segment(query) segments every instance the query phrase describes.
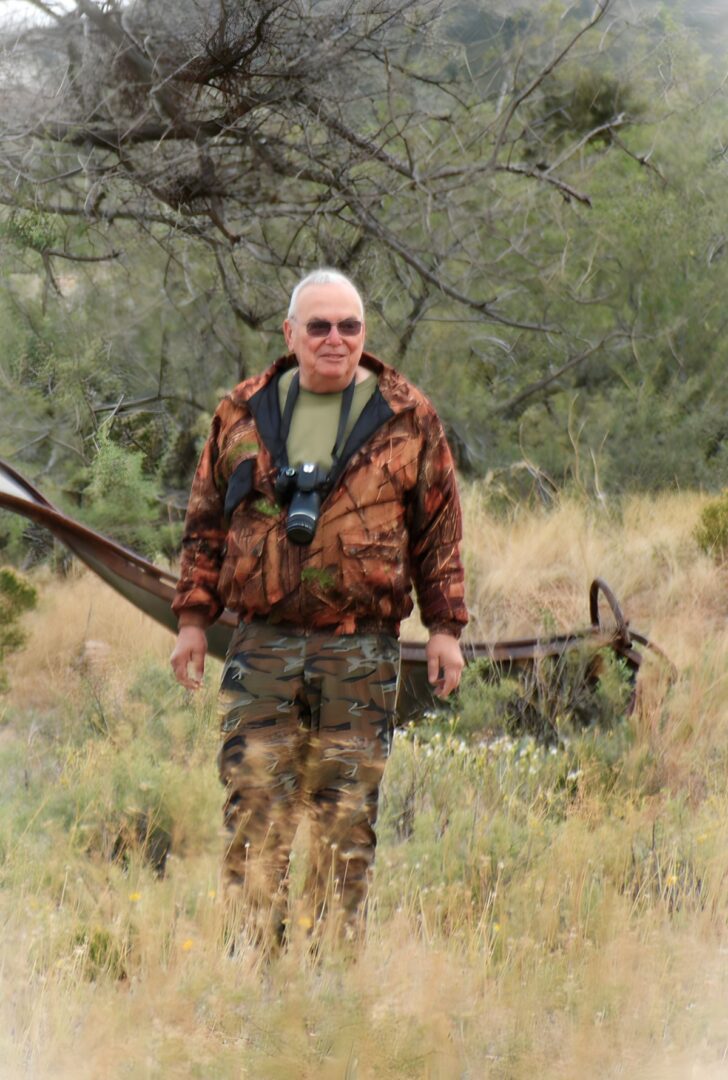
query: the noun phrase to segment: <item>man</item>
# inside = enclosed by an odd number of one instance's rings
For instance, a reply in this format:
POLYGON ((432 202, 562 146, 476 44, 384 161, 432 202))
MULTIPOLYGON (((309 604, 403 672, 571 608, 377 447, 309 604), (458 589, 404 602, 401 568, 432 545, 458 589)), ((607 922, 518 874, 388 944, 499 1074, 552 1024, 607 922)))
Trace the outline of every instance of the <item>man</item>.
POLYGON ((224 815, 228 839, 222 872, 227 895, 240 903, 251 940, 280 937, 286 924, 286 894, 291 846, 303 810, 311 817, 312 853, 305 893, 310 907, 303 923, 316 926, 326 910, 339 906, 350 929, 361 912, 374 855, 378 790, 391 743, 400 621, 412 611, 411 588, 415 585, 423 621, 428 630, 428 678, 442 698, 458 687, 463 662, 457 638, 467 620, 460 557, 461 519, 453 462, 440 423, 429 401, 399 374, 364 351, 364 304, 352 283, 338 272, 320 269, 302 280, 294 291, 283 329, 289 353, 261 375, 243 381, 219 405, 194 479, 185 526, 180 576, 174 605, 180 632, 171 660, 177 679, 190 690, 200 686, 206 650, 205 630, 226 606, 241 616, 223 670, 220 697, 221 728, 220 775, 227 792, 224 815))

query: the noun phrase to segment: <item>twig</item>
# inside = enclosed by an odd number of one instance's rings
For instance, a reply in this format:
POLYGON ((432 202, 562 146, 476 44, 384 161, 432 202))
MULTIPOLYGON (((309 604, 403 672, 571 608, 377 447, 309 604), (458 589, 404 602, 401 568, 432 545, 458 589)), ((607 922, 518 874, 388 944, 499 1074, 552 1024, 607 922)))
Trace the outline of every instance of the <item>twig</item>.
POLYGON ((491 157, 491 161, 495 166, 506 135, 507 130, 518 108, 541 84, 551 73, 584 35, 601 21, 610 5, 612 0, 597 0, 597 8, 590 21, 583 26, 552 59, 512 100, 508 106, 505 118, 497 135, 491 157))
POLYGON ((44 249, 44 254, 50 257, 57 257, 76 262, 89 263, 96 263, 116 259, 124 254, 122 250, 113 250, 109 254, 100 256, 91 256, 75 255, 71 253, 53 249, 44 249))
POLYGON ((510 412, 535 394, 544 389, 568 371, 578 366, 600 349, 610 340, 624 335, 619 333, 609 335, 588 349, 574 357, 572 357, 556 371, 538 380, 504 402, 498 403, 490 410, 492 416, 510 412))

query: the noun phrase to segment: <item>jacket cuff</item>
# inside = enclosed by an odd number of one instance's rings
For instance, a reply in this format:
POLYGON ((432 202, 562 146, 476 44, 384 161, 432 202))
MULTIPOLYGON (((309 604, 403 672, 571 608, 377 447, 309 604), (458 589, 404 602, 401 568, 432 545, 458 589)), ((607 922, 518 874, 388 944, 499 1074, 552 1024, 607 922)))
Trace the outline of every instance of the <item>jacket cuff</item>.
POLYGON ((198 586, 185 593, 178 593, 173 600, 171 607, 178 620, 183 613, 190 612, 203 619, 206 627, 215 622, 224 609, 218 598, 198 586))
POLYGON ((430 624, 426 628, 430 637, 439 633, 446 634, 459 641, 464 627, 462 623, 448 622, 430 624))
POLYGON ((196 626, 206 631, 210 626, 209 615, 207 609, 189 607, 183 609, 177 613, 178 627, 178 631, 185 626, 196 626))

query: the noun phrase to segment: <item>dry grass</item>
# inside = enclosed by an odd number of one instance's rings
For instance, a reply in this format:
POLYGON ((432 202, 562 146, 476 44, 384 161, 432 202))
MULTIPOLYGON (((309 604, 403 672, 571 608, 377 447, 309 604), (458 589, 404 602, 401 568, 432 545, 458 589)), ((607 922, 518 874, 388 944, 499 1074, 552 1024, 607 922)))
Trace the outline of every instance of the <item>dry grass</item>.
POLYGON ((489 514, 482 489, 474 485, 465 495, 466 528, 465 547, 473 624, 471 631, 476 640, 531 635, 543 622, 545 614, 559 630, 588 623, 588 586, 599 575, 611 585, 634 625, 661 642, 677 662, 688 659, 707 626, 720 631, 728 614, 728 594, 711 559, 699 552, 692 534, 704 499, 694 493, 630 498, 612 509, 565 499, 553 510, 519 512, 507 518, 489 514))
POLYGON ((627 1078, 715 1080, 728 1074, 728 935, 725 928, 728 911, 728 582, 691 539, 701 500, 693 494, 629 501, 614 511, 569 501, 548 513, 520 512, 508 520, 490 515, 481 490, 466 492, 467 557, 474 638, 510 637, 587 623, 587 585, 597 573, 612 584, 633 624, 661 644, 680 668, 676 684, 668 689, 657 665, 648 665, 637 715, 612 731, 575 736, 553 753, 517 740, 467 745, 446 729, 434 739, 399 739, 386 781, 377 874, 366 941, 356 961, 332 946, 313 965, 300 941, 266 968, 252 954, 226 957, 217 884, 219 793, 214 764, 214 661, 204 691, 192 700, 174 686, 166 670, 172 638, 87 574, 62 581, 39 574, 40 607, 26 620, 31 642, 10 666, 11 689, 0 705, 0 765, 5 782, 0 810, 0 916, 1 922, 0 1077, 72 1077, 431 1078, 627 1078), (142 809, 172 833, 172 855, 161 881, 134 851, 125 864, 110 860, 114 838, 128 816, 142 809))
POLYGON ((58 580, 45 569, 36 575, 34 582, 42 596, 41 612, 25 623, 31 634, 29 646, 13 660, 13 698, 25 709, 53 707, 57 697, 76 692, 79 678, 97 676, 115 688, 123 686, 128 680, 129 667, 140 660, 152 658, 164 664, 172 648, 172 639, 169 633, 120 597, 94 575, 75 564, 67 580, 58 580))

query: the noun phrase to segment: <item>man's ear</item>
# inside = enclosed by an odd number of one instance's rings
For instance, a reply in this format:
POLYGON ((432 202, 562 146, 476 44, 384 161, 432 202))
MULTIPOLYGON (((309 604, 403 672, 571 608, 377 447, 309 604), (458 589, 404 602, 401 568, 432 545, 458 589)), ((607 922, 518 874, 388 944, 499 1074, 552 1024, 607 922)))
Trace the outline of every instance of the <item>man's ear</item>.
POLYGON ((292 325, 289 319, 285 319, 282 328, 287 347, 290 353, 293 351, 292 345, 293 335, 293 330, 292 325))

